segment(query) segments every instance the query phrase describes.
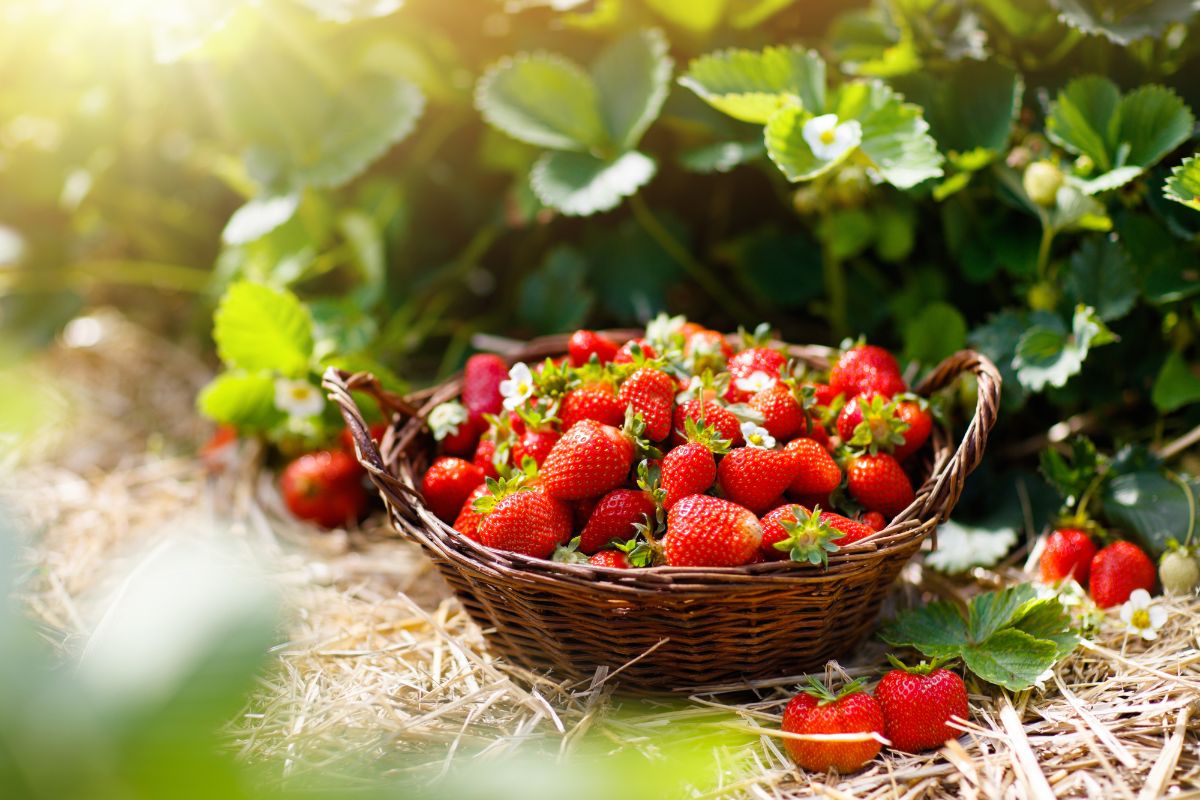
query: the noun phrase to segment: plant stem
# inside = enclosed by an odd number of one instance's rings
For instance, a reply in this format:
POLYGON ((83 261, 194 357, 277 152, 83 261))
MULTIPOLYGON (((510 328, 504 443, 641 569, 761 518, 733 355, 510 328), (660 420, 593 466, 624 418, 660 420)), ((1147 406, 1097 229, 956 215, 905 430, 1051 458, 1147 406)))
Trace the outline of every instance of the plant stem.
POLYGON ((734 297, 728 287, 724 285, 709 268, 693 257, 689 250, 670 233, 649 208, 638 193, 630 198, 629 203, 635 219, 645 232, 675 261, 685 270, 700 287, 730 315, 736 319, 748 320, 753 318, 754 314, 746 305, 734 297))
POLYGON ((828 244, 822 243, 822 263, 825 286, 828 297, 828 308, 827 315, 835 341, 839 341, 847 335, 846 302, 846 287, 844 270, 842 261, 837 258, 828 244))

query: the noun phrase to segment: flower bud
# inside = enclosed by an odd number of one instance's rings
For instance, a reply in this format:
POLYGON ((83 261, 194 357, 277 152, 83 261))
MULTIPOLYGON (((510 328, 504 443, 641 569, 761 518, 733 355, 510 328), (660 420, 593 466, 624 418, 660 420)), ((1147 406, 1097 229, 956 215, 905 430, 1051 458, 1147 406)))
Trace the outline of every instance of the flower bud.
POLYGON ((1056 165, 1049 161, 1042 160, 1032 163, 1026 168, 1023 177, 1023 187, 1027 195, 1036 203, 1044 207, 1052 207, 1055 203, 1056 194, 1063 182, 1063 174, 1056 165))

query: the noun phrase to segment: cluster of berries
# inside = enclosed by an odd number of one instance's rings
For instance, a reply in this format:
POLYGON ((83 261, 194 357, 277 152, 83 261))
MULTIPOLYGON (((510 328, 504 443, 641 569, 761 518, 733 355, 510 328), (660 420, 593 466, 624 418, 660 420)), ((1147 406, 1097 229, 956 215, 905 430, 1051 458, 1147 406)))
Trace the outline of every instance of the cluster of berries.
POLYGON ((937 663, 908 667, 893 659, 895 667, 880 680, 873 695, 863 691, 859 681, 850 682, 837 695, 815 679, 789 702, 783 714, 782 731, 794 735, 784 740, 788 753, 804 769, 823 772, 831 770, 847 773, 859 770, 881 751, 883 736, 895 750, 914 752, 935 749, 961 733, 949 724, 955 719, 968 719, 968 694, 962 678, 937 663))
POLYGON ((1140 589, 1153 592, 1157 575, 1154 563, 1146 553, 1132 542, 1121 540, 1113 542, 1098 550, 1088 532, 1078 528, 1064 527, 1054 530, 1047 539, 1039 564, 1042 581, 1050 585, 1070 578, 1088 589, 1096 605, 1106 609, 1126 602, 1134 591, 1140 589))
POLYGON ((719 567, 787 559, 823 564, 830 552, 875 533, 913 501, 914 456, 930 436, 933 420, 927 402, 909 393, 895 358, 883 348, 861 344, 845 349, 827 374, 814 372, 771 345, 764 325, 734 348, 728 337, 680 318, 660 316, 636 339, 621 343, 585 329, 571 335, 567 356, 536 365, 508 364, 493 355, 475 355, 466 364, 461 398, 434 408, 428 422, 442 451, 423 477, 422 491, 429 509, 463 535, 497 550, 619 568, 657 565, 719 567))

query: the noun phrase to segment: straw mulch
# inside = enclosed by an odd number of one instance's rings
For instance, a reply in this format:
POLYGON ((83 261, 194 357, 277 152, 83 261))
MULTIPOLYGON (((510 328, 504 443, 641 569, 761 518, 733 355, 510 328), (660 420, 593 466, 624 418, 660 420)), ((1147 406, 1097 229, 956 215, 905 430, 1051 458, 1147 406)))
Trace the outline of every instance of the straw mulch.
MULTIPOLYGON (((137 544, 172 534, 181 519, 202 519, 239 534, 279 578, 287 601, 289 628, 245 713, 231 724, 231 743, 248 759, 277 765, 280 781, 334 774, 352 782, 382 771, 432 778, 466 759, 492 759, 531 745, 564 754, 595 740, 659 757, 655 738, 668 727, 741 732, 731 743, 696 739, 711 750, 714 779, 704 786, 705 796, 775 798, 822 794, 833 797, 1200 797, 1200 601, 1169 600, 1170 620, 1156 643, 1127 638, 1112 621, 1058 668, 1044 690, 1015 696, 972 688, 972 719, 961 738, 937 752, 917 756, 886 753, 863 772, 847 777, 807 774, 792 767, 776 734, 781 710, 802 676, 748 686, 722 687, 675 702, 635 702, 615 695, 603 676, 584 686, 562 685, 501 663, 488 654, 483 637, 415 547, 395 539, 376 519, 353 533, 319 534, 287 518, 268 479, 255 471, 253 453, 217 479, 176 446, 198 440, 203 429, 190 413, 193 392, 206 376, 203 365, 111 315, 101 315, 105 334, 89 345, 57 348, 42 359, 73 419, 71 431, 22 461, 0 484, 38 534, 26 557, 33 569, 22 599, 50 639, 70 653, 87 633, 108 574, 137 544)), ((912 563, 889 603, 893 610, 933 596, 967 596, 974 590, 1023 578, 1016 559, 1000 570, 976 572, 971 582, 952 581, 912 563)), ((882 645, 871 642, 844 671, 852 675, 875 675, 885 664, 882 645)))

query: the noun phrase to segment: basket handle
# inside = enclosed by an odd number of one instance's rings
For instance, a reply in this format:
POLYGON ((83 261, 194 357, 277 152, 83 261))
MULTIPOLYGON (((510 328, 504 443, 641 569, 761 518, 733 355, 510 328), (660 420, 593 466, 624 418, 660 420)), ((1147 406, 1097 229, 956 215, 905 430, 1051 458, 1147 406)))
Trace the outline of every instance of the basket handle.
MULTIPOLYGON (((325 371, 321 384, 327 390, 329 399, 338 406, 355 445, 357 459, 380 490, 391 497, 393 507, 400 513, 417 520, 411 503, 421 501, 420 495, 388 472, 380 450, 370 433, 369 428, 352 394, 355 390, 371 396, 384 414, 393 417, 413 417, 418 415, 419 408, 407 399, 385 389, 373 374, 364 372, 352 373, 332 367, 325 371)), ((388 442, 391 435, 390 429, 383 441, 388 442)))
POLYGON ((974 414, 958 447, 926 496, 919 512, 923 517, 935 509, 938 524, 948 520, 951 510, 960 497, 966 479, 982 460, 987 439, 997 420, 1002 380, 998 369, 990 359, 974 350, 962 350, 946 358, 916 387, 916 392, 925 397, 948 386, 963 373, 973 374, 977 380, 977 398, 974 414))

